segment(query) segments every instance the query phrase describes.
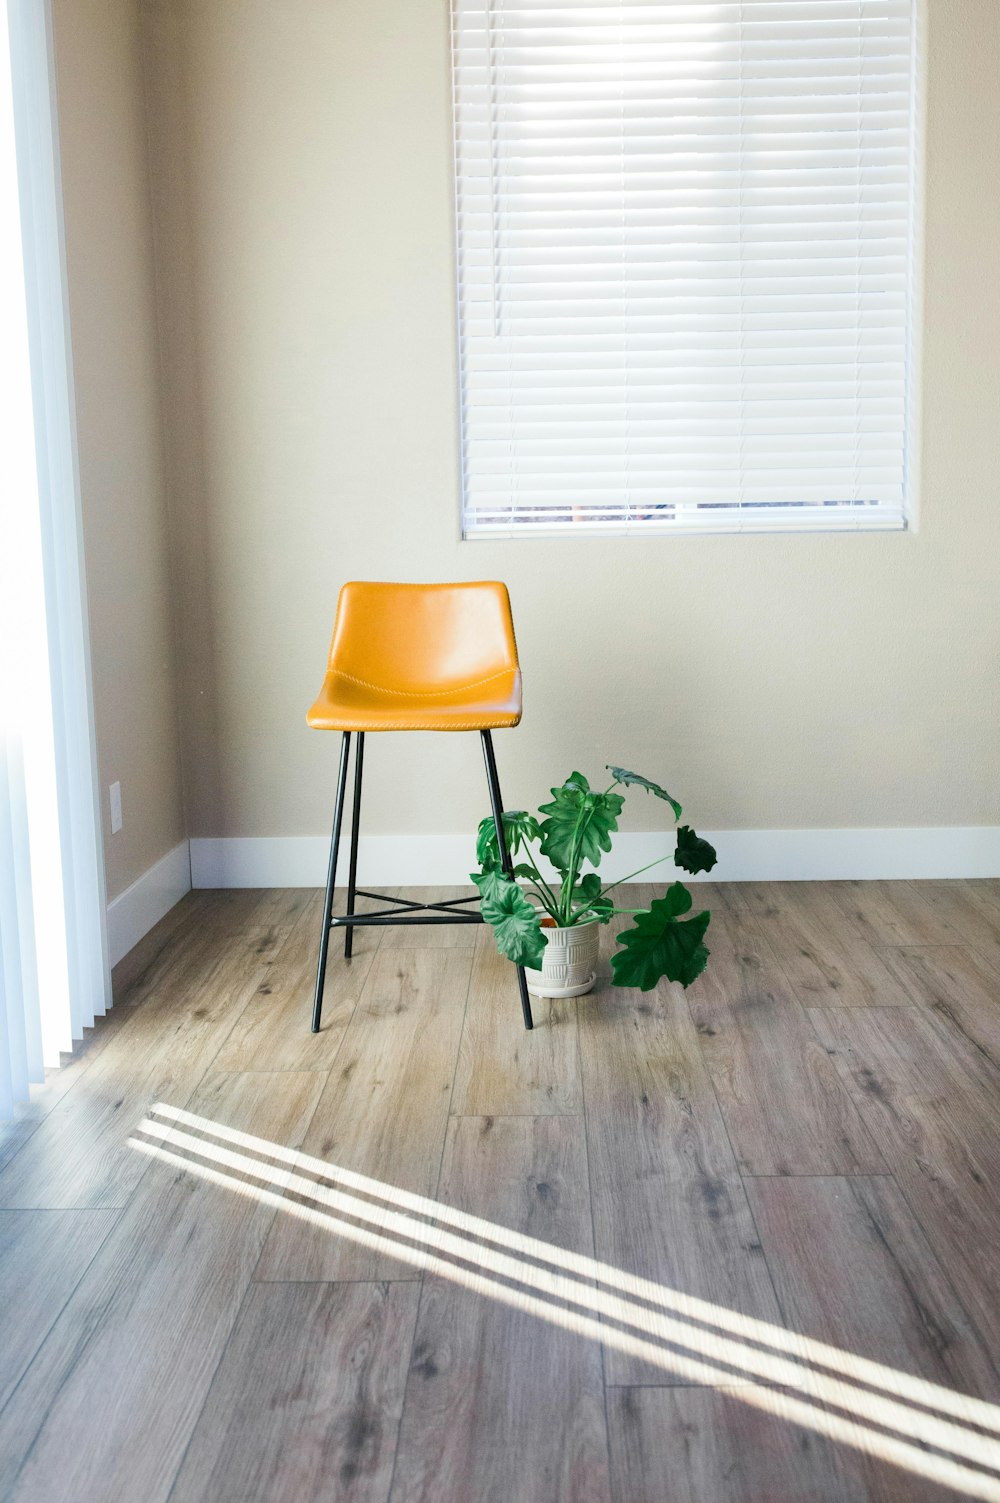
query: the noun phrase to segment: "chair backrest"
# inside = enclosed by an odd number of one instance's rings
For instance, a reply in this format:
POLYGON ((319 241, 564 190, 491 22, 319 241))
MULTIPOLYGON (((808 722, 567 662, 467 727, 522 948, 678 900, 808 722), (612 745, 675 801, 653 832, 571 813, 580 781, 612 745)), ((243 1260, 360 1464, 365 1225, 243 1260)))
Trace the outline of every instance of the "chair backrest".
POLYGON ((354 581, 345 584, 340 592, 329 663, 331 669, 382 688, 416 692, 450 688, 474 683, 519 667, 507 586, 497 581, 420 584, 354 581))

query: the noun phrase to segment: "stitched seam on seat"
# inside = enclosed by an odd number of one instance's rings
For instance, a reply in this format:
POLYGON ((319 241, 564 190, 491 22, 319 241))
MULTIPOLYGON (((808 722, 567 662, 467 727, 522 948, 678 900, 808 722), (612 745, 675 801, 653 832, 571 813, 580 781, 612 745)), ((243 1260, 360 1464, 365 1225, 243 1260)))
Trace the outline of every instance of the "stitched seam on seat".
MULTIPOLYGON (((488 725, 480 721, 452 724, 445 727, 449 731, 468 731, 495 728, 513 727, 519 725, 520 717, 506 716, 502 717, 491 717, 488 725)), ((403 726, 380 726, 376 724, 370 724, 362 729, 369 730, 373 733, 384 730, 416 730, 423 729, 436 731, 441 729, 440 722, 432 721, 421 722, 414 720, 403 726)), ((353 720, 347 729, 358 730, 357 724, 353 720)), ((332 729, 341 729, 340 725, 335 725, 332 729)))
MULTIPOLYGON (((518 721, 511 717, 493 720, 490 724, 485 725, 480 721, 469 723, 451 724, 446 728, 450 731, 466 731, 505 727, 517 725, 518 721)), ((439 723, 431 721, 421 722, 414 721, 408 726, 386 728, 391 729, 420 729, 435 730, 440 729, 439 723)))
POLYGON ((518 671, 517 669, 505 669, 477 681, 450 686, 446 689, 440 689, 429 691, 403 691, 392 689, 366 681, 337 669, 332 668, 334 675, 379 693, 409 698, 438 697, 443 694, 456 693, 483 685, 518 671))

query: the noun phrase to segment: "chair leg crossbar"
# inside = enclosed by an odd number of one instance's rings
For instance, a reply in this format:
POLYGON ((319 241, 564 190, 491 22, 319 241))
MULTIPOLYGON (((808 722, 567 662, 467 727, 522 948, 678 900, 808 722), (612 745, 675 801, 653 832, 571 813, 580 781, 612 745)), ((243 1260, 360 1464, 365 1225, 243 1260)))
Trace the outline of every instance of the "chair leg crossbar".
MULTIPOLYGON (((346 789, 352 732, 343 733, 312 1020, 312 1032, 319 1032, 330 935, 334 928, 345 929, 345 957, 352 956, 353 928, 386 925, 482 924, 481 912, 461 912, 463 905, 479 901, 478 894, 438 902, 424 903, 360 889, 356 882, 365 732, 357 732, 353 798, 353 815, 346 912, 340 916, 333 913, 334 891, 346 789), (393 906, 363 913, 355 912, 355 902, 360 897, 393 906)), ((485 729, 481 734, 492 811, 505 872, 511 873, 512 865, 502 824, 502 802, 491 733, 485 729)), ((517 966, 516 971, 525 1028, 532 1029, 533 1022, 524 968, 517 966)))

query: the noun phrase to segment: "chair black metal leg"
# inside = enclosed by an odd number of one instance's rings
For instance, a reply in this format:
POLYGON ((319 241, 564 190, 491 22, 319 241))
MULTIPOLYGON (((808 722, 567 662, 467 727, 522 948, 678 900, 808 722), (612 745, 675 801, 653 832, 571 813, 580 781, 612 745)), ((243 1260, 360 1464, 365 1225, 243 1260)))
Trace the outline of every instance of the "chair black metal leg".
MULTIPOLYGON (((506 840, 502 817, 503 806, 490 730, 483 730, 481 734, 493 816, 497 835, 503 869, 508 874, 512 874, 512 864, 506 840)), ((534 1027, 524 967, 519 965, 516 969, 525 1028, 530 1030, 534 1027)))
POLYGON ((312 1032, 317 1033, 320 1027, 322 1005, 335 884, 338 850, 340 838, 345 797, 351 736, 351 732, 343 732, 342 743, 324 910, 312 1018, 312 1032))
MULTIPOLYGON (((320 1030, 330 932, 336 925, 345 927, 345 956, 351 956, 354 923, 347 922, 354 912, 357 896, 357 862, 363 775, 364 733, 358 731, 354 779, 353 818, 348 883, 348 898, 345 916, 334 919, 333 908, 339 847, 342 827, 350 757, 351 732, 343 732, 321 935, 312 1016, 312 1032, 320 1030)), ((436 912, 425 912, 427 905, 404 902, 405 913, 400 917, 391 912, 359 915, 356 922, 360 924, 393 922, 427 924, 482 921, 480 915, 460 915, 444 905, 430 905, 436 912)), ((490 731, 481 734, 493 817, 505 872, 511 874, 513 869, 502 820, 503 805, 490 731)), ((533 1021, 524 968, 516 968, 525 1028, 532 1029, 533 1021)))
MULTIPOLYGON (((348 884, 347 905, 346 912, 351 915, 355 909, 358 844, 360 821, 365 732, 358 732, 355 755, 353 810, 348 884)), ((353 925, 347 924, 345 932, 344 955, 348 958, 352 955, 353 943, 353 925)))

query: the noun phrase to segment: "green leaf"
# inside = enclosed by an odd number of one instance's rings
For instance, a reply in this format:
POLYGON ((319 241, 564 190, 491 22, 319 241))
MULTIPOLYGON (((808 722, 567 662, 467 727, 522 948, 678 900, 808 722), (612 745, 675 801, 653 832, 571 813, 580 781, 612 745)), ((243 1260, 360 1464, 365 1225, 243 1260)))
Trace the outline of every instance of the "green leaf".
POLYGON ((717 853, 710 843, 698 836, 690 826, 679 826, 677 833, 677 842, 674 857, 674 864, 692 874, 710 871, 717 863, 717 853))
POLYGON ((499 857, 496 836, 495 825, 491 816, 482 820, 478 826, 476 848, 476 859, 478 863, 484 870, 499 866, 499 857))
POLYGON ((481 909, 484 920, 492 926, 499 952, 516 964, 529 966, 536 969, 540 967, 546 944, 540 925, 538 912, 527 900, 515 882, 494 870, 480 874, 472 874, 471 879, 479 889, 481 896, 481 909))
POLYGON ((476 886, 480 893, 482 911, 482 901, 488 900, 498 902, 502 897, 505 887, 512 884, 507 876, 497 867, 491 867, 481 873, 470 873, 470 879, 476 886))
POLYGON ((535 816, 523 810, 504 811, 503 818, 508 847, 512 855, 529 841, 540 839, 539 823, 535 816))
MULTIPOLYGON (((509 852, 513 856, 527 841, 541 838, 538 820, 526 810, 504 811, 502 818, 509 852)), ((495 824, 492 815, 480 821, 477 835, 476 858, 482 868, 501 867, 495 824)))
POLYGON ((664 911, 672 917, 679 917, 690 911, 693 904, 693 899, 689 890, 680 882, 676 881, 669 886, 662 898, 654 901, 664 906, 664 911))
POLYGON ((710 953, 703 942, 711 915, 707 910, 686 921, 679 918, 693 906, 690 893, 678 882, 670 887, 664 897, 653 901, 648 911, 636 915, 635 927, 622 933, 618 941, 620 947, 612 957, 612 969, 616 986, 635 986, 644 991, 651 990, 662 977, 688 987, 705 968, 710 953))
POLYGON ((617 830, 617 821, 624 803, 622 795, 594 793, 580 773, 573 773, 561 787, 552 789, 553 801, 540 807, 539 813, 548 816, 540 823, 541 851, 565 877, 573 865, 577 871, 585 859, 595 866, 599 864, 602 852, 611 851, 611 833, 617 830))
POLYGON ((665 789, 643 776, 619 767, 608 764, 607 769, 616 781, 625 785, 632 785, 641 787, 670 804, 673 810, 675 819, 679 819, 682 812, 682 807, 665 789))

